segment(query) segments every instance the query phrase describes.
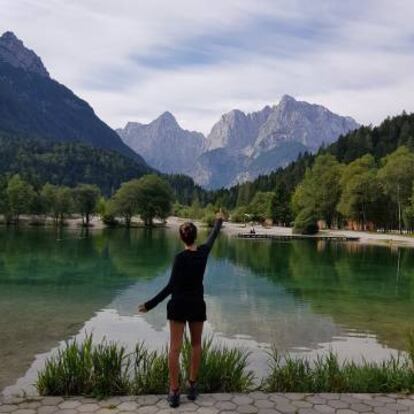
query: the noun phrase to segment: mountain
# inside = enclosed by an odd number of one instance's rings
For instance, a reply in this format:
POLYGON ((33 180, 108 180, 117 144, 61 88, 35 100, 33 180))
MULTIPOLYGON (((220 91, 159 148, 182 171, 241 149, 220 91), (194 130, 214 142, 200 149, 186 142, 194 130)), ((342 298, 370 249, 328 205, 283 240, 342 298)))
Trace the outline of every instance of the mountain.
POLYGON ((220 120, 215 124, 207 138, 207 151, 202 154, 197 161, 192 171, 187 171, 194 179, 198 183, 208 188, 228 187, 237 183, 251 180, 260 175, 266 174, 295 160, 301 152, 314 152, 323 145, 331 143, 340 136, 359 127, 358 123, 351 118, 337 115, 322 106, 296 100, 292 96, 284 95, 278 105, 272 107, 266 106, 260 111, 245 115, 242 111, 234 110, 222 116, 220 120))
POLYGON ((337 115, 322 106, 299 101, 288 95, 284 95, 278 105, 266 106, 260 111, 246 114, 236 109, 224 114, 214 126, 206 139, 201 133, 187 131, 181 128, 172 114, 166 112, 149 124, 130 122, 123 128, 116 130, 125 143, 144 156, 151 166, 167 173, 183 173, 192 177, 196 183, 209 189, 227 187, 250 180, 284 166, 295 160, 300 153, 315 152, 323 145, 330 144, 340 136, 359 127, 358 123, 351 118, 337 115))
POLYGON ((80 141, 98 148, 116 151, 134 160, 144 168, 150 170, 141 156, 125 145, 116 132, 98 118, 88 103, 78 97, 70 90, 50 77, 40 58, 33 51, 26 48, 23 43, 11 32, 5 32, 0 38, 0 130, 6 132, 33 136, 60 142, 80 141))
POLYGON ((150 165, 160 171, 167 173, 180 173, 191 171, 196 160, 206 148, 206 140, 202 133, 184 130, 178 124, 174 116, 170 112, 166 112, 149 124, 143 124, 135 122, 128 122, 125 127, 117 130, 117 132, 124 142, 138 153, 142 155, 150 165))

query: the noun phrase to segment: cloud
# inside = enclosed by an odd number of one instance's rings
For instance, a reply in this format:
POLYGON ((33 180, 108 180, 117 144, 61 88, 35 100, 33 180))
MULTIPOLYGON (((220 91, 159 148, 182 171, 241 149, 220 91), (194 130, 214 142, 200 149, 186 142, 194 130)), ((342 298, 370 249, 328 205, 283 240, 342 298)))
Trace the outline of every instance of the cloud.
POLYGON ((45 2, 38 0, 0 0, 0 30, 12 30, 40 55, 52 76, 69 87, 93 106, 98 114, 114 128, 133 120, 147 123, 166 110, 173 112, 184 127, 207 133, 221 114, 236 107, 246 111, 258 110, 265 105, 275 103, 285 93, 323 105, 338 113, 352 116, 362 123, 379 123, 385 116, 399 113, 404 109, 414 111, 413 81, 414 53, 414 4, 409 0, 390 1, 378 0, 335 2, 327 0, 306 1, 248 0, 156 0, 148 1, 106 0, 52 0, 45 2))

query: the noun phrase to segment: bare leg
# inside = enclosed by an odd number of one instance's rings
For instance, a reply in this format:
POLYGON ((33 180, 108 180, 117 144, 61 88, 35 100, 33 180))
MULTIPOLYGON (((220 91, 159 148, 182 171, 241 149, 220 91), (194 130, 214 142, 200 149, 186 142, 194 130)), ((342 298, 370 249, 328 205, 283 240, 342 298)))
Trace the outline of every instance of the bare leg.
POLYGON ((192 350, 191 357, 191 364, 189 376, 189 380, 193 382, 197 380, 201 358, 201 340, 204 322, 189 322, 189 324, 191 339, 192 350))
POLYGON ((170 338, 169 357, 168 361, 169 365, 170 390, 177 390, 179 387, 179 359, 182 343, 183 334, 185 326, 184 322, 170 320, 170 338))

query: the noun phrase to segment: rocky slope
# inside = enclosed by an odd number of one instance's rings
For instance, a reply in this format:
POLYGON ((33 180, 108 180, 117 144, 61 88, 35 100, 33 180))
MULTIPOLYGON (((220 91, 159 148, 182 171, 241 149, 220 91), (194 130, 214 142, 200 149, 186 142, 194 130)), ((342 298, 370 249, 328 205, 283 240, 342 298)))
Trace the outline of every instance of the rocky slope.
POLYGON ((124 128, 117 129, 118 133, 124 142, 138 153, 141 154, 150 165, 159 170, 166 173, 183 173, 192 170, 197 159, 206 149, 206 140, 202 133, 196 132, 188 131, 181 128, 172 114, 168 112, 166 112, 149 124, 143 124, 135 122, 128 122, 124 128))
POLYGON ((96 116, 93 110, 88 103, 76 96, 73 92, 50 77, 40 58, 32 51, 26 48, 22 42, 12 32, 6 32, 0 38, 0 131, 35 137, 40 137, 54 141, 80 141, 99 148, 116 151, 135 160, 145 169, 150 170, 143 158, 127 146, 120 138, 117 133, 96 116))

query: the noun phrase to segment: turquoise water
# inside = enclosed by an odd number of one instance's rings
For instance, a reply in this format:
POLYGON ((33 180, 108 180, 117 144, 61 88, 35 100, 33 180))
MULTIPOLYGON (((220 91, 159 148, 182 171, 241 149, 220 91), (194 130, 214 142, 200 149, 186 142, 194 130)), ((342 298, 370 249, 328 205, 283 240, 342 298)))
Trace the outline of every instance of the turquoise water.
MULTIPOLYGON (((414 251, 409 249, 392 249, 385 247, 364 246, 354 243, 333 243, 310 241, 279 242, 266 240, 238 240, 222 234, 215 246, 209 261, 205 283, 208 318, 206 332, 214 335, 216 340, 231 345, 244 346, 252 351, 251 366, 260 376, 266 369, 266 351, 271 344, 276 344, 281 351, 311 355, 333 349, 342 358, 380 360, 405 348, 406 332, 414 327, 414 251)), ((108 229, 92 231, 87 235, 77 231, 35 228, 17 229, 0 228, 0 388, 7 392, 29 390, 37 371, 47 355, 66 340, 75 336, 83 337, 86 332, 93 332, 97 341, 104 337, 132 346, 137 340, 145 340, 151 347, 163 347, 169 338, 165 315, 165 303, 144 316, 135 314, 136 305, 148 299, 167 282, 172 258, 181 247, 174 230, 165 229, 143 230, 108 229)))

